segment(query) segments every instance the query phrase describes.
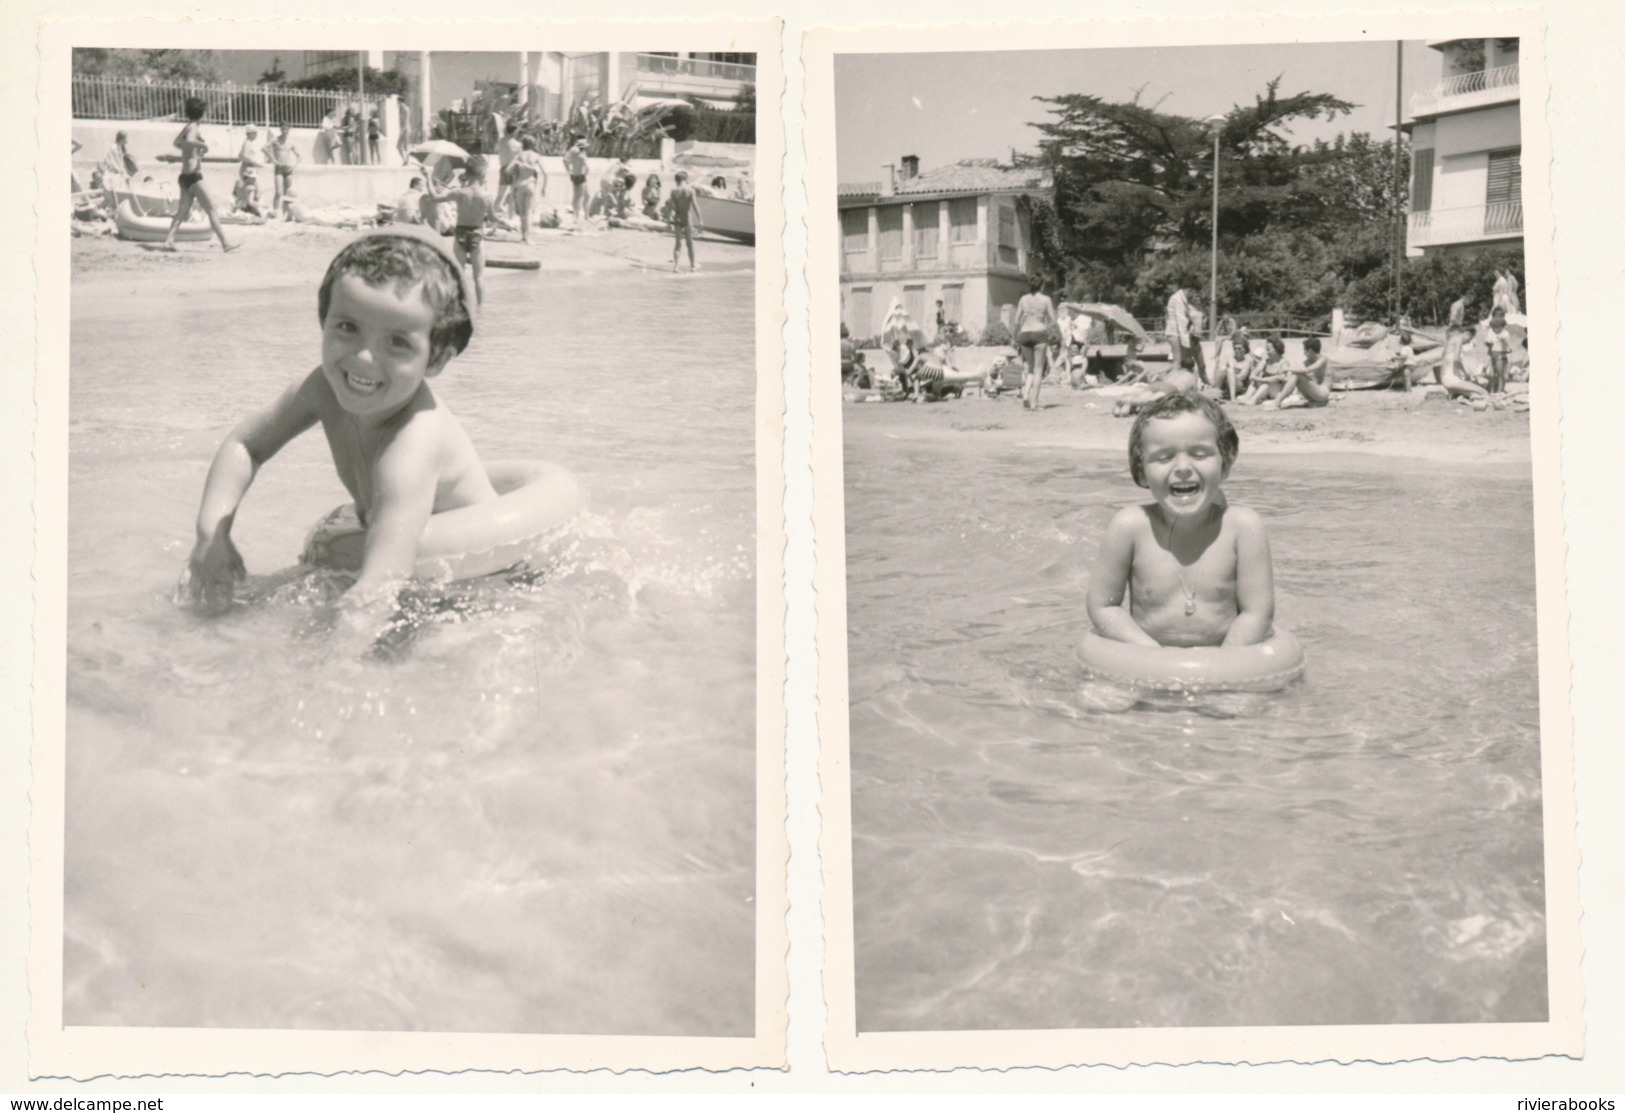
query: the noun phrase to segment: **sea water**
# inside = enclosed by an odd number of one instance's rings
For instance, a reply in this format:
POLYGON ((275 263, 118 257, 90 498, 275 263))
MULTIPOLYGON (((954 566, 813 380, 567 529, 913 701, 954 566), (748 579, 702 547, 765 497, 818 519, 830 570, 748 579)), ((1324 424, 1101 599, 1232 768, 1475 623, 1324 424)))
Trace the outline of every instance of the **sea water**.
POLYGON ((432 383, 486 458, 542 457, 574 471, 584 493, 585 513, 529 575, 418 594, 411 620, 379 654, 337 653, 324 616, 342 580, 292 568, 306 529, 345 496, 318 430, 301 437, 261 471, 233 529, 252 576, 242 603, 222 618, 205 619, 172 605, 209 459, 225 431, 319 362, 314 283, 165 298, 80 293, 74 298, 71 365, 64 1021, 68 1024, 712 1035, 752 1031, 754 951, 754 334, 751 274, 556 274, 487 271, 487 302, 472 347, 432 383))
POLYGON ((1118 714, 1099 710, 1076 659, 1090 566, 1106 523, 1119 507, 1144 500, 1119 455, 1030 446, 992 455, 968 473, 948 444, 848 431, 846 499, 858 1026, 863 1030, 1531 1021, 1547 1016, 1531 490, 1529 470, 1347 455, 1242 454, 1227 491, 1262 515, 1273 547, 1278 624, 1295 632, 1308 651, 1307 678, 1281 694, 1235 701, 1166 697, 1118 714))

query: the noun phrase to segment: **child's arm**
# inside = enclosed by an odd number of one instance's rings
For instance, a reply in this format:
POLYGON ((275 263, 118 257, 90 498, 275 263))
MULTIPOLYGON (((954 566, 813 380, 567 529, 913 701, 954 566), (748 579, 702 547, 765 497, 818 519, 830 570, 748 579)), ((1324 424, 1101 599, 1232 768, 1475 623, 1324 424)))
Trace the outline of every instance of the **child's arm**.
POLYGON ((1247 508, 1231 507, 1226 511, 1236 535, 1236 592, 1238 615, 1231 625, 1222 644, 1226 646, 1244 646, 1262 642, 1269 637, 1273 627, 1274 605, 1272 561, 1265 528, 1257 513, 1247 508))
POLYGON ((277 453, 289 441, 312 426, 318 418, 314 391, 325 387, 318 369, 297 386, 291 387, 265 410, 245 420, 230 432, 217 451, 209 471, 196 522, 196 540, 182 584, 185 594, 209 611, 229 605, 234 584, 246 575, 244 564, 229 535, 236 511, 261 465, 277 453))
POLYGON ((1126 643, 1152 646, 1159 644, 1139 627, 1125 603, 1132 566, 1136 531, 1146 512, 1140 507, 1129 507, 1119 512, 1107 527, 1090 579, 1087 597, 1087 610, 1094 627, 1102 636, 1126 643))
POLYGON ((359 625, 374 625, 390 617, 399 588, 412 577, 422 533, 433 511, 438 479, 436 467, 437 454, 432 421, 416 420, 403 428, 375 466, 374 483, 376 494, 366 534, 361 573, 341 601, 341 607, 355 614, 359 625))

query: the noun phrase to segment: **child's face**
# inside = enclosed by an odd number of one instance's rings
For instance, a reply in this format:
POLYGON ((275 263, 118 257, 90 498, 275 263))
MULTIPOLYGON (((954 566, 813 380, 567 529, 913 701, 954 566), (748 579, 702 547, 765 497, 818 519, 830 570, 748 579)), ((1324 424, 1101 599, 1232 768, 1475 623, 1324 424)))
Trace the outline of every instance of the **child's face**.
POLYGON ((1204 512, 1219 499, 1227 473, 1218 442, 1218 431, 1207 417, 1195 412, 1184 412, 1165 418, 1154 418, 1145 425, 1142 444, 1142 462, 1147 488, 1160 507, 1171 517, 1193 516, 1204 512))
POLYGON ((322 334, 322 369, 341 406, 351 415, 378 420, 387 419, 411 401, 426 377, 438 372, 445 359, 431 363, 431 334, 436 314, 424 298, 420 282, 398 295, 392 283, 375 287, 356 275, 342 275, 334 281, 322 334))

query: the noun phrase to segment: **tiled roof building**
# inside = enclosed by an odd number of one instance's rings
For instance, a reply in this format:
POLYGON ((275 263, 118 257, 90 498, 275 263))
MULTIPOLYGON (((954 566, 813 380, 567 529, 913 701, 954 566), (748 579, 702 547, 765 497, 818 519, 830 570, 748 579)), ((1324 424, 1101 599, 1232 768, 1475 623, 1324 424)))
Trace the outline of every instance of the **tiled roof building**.
POLYGON ((942 300, 944 316, 974 337, 1025 294, 1031 224, 1017 199, 1049 192, 1052 184, 1041 167, 1005 167, 990 159, 969 159, 921 173, 916 158, 908 156, 881 181, 839 184, 836 197, 841 214, 841 272, 843 321, 858 340, 877 335, 888 306, 899 299, 929 337, 935 329, 936 301, 942 300))

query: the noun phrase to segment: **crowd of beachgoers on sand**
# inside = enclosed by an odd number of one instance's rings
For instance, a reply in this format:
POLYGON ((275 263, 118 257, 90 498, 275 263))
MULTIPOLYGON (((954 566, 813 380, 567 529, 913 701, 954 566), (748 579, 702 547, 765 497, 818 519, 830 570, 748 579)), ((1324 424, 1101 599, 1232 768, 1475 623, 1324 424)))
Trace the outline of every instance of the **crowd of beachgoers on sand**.
MULTIPOLYGON (((234 158, 238 169, 229 198, 214 196, 204 179, 204 160, 214 162, 203 121, 205 103, 195 96, 185 102, 185 122, 173 141, 179 176, 172 184, 160 168, 144 167, 130 150, 127 133, 120 130, 85 182, 72 185, 75 235, 113 234, 161 251, 177 251, 177 243, 216 240, 227 254, 240 245, 228 226, 287 222, 354 229, 383 225, 423 225, 452 240, 458 260, 472 271, 477 294, 483 300, 484 240, 511 239, 528 245, 539 228, 580 235, 620 227, 672 236, 671 270, 698 270, 693 239, 706 233, 699 197, 753 204, 755 191, 749 171, 697 168, 639 175, 623 156, 596 170, 589 164, 587 138, 573 137, 562 159, 571 194, 565 207, 548 203, 548 169, 533 140, 510 125, 491 156, 468 152, 446 140, 430 140, 407 148, 406 187, 398 197, 369 209, 339 203, 315 208, 300 201, 300 154, 285 123, 264 130, 249 125, 234 158)), ((362 165, 378 162, 369 122, 354 118, 335 129, 344 155, 329 161, 362 165)))
POLYGON ((1052 300, 1038 276, 1030 279, 1028 292, 1006 312, 1010 344, 973 346, 937 302, 935 322, 917 322, 899 299, 889 306, 878 341, 861 348, 844 323, 841 329, 842 380, 849 401, 932 401, 970 396, 992 399, 1018 391, 1024 409, 1038 410, 1044 386, 1052 384, 1111 401, 1116 416, 1128 416, 1164 394, 1194 391, 1224 403, 1274 409, 1331 406, 1347 390, 1396 389, 1449 399, 1470 410, 1526 409, 1528 369, 1527 326, 1512 273, 1500 273, 1490 292, 1490 313, 1480 321, 1467 321, 1467 293, 1453 304, 1443 324, 1418 324, 1403 316, 1394 321, 1347 322, 1341 313, 1331 315, 1332 331, 1318 335, 1249 327, 1223 314, 1205 339, 1206 316, 1188 288, 1171 291, 1163 318, 1148 328, 1115 303, 1052 300))

